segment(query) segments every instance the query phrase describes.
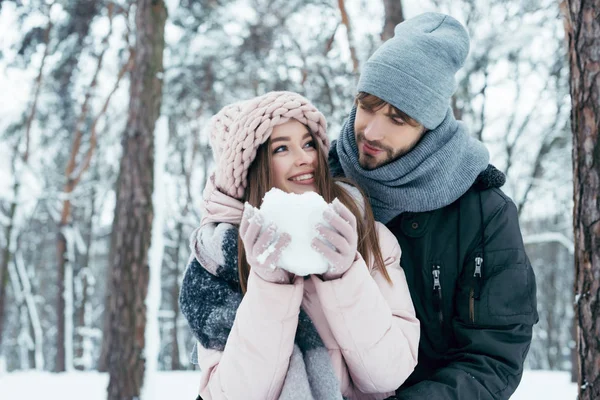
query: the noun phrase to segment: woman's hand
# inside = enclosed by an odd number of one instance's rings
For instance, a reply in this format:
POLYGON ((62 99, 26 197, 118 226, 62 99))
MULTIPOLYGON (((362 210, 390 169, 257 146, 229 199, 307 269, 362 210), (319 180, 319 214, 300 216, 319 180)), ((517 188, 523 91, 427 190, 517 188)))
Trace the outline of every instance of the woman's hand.
POLYGON ((320 236, 312 240, 312 246, 326 258, 329 264, 329 269, 323 276, 323 280, 330 280, 340 278, 350 267, 357 257, 357 248, 358 238, 356 216, 336 198, 332 203, 330 209, 324 212, 325 221, 332 227, 327 227, 323 225, 318 225, 317 230, 320 236))
POLYGON ((289 234, 285 233, 278 234, 277 228, 272 224, 263 229, 265 223, 263 218, 254 207, 246 204, 239 229, 241 239, 243 242, 246 254, 246 259, 252 270, 264 280, 273 283, 291 283, 293 275, 287 271, 282 269, 277 266, 283 250, 289 245, 291 238, 289 234))

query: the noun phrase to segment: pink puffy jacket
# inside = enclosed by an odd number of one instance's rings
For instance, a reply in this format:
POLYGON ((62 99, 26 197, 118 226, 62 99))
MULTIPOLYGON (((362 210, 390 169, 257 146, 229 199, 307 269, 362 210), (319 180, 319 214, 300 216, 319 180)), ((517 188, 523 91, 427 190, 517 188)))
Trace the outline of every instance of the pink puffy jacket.
POLYGON ((395 237, 383 224, 376 223, 383 257, 393 284, 388 283, 379 270, 366 267, 364 259, 359 258, 341 278, 325 282, 313 275, 308 279, 297 277, 292 284, 276 284, 265 281, 251 271, 247 285, 247 291, 237 311, 236 317, 224 351, 205 349, 198 342, 198 357, 201 374, 200 396, 206 400, 235 399, 277 399, 282 389, 294 343, 299 311, 301 306, 311 319, 329 353, 343 396, 352 399, 386 399, 406 380, 416 366, 420 328, 409 292, 404 272, 400 266, 400 249, 395 237))

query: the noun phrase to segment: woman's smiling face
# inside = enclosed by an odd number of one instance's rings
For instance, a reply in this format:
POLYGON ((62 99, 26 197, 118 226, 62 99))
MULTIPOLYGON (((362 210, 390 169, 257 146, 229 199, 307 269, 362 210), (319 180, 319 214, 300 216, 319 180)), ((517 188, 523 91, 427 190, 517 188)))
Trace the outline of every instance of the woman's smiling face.
POLYGON ((283 124, 275 126, 270 137, 271 165, 271 171, 274 186, 288 193, 294 193, 299 194, 310 191, 316 191, 315 178, 315 172, 318 162, 317 152, 314 139, 307 127, 295 119, 291 120, 283 124))

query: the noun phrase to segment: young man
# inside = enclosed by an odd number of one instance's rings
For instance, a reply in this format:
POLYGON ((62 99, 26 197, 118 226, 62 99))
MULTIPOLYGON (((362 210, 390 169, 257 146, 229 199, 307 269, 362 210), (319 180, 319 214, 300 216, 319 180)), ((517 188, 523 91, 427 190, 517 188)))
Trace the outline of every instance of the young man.
POLYGON ((453 18, 442 14, 428 13, 398 24, 394 37, 382 45, 368 60, 361 74, 355 106, 330 153, 331 170, 355 180, 369 195, 376 219, 386 224, 397 237, 402 249, 401 264, 406 274, 411 295, 422 326, 417 368, 395 396, 399 399, 509 399, 521 379, 524 361, 530 345, 533 325, 537 322, 535 277, 525 252, 514 203, 499 188, 504 184, 505 176, 489 164, 489 154, 484 145, 470 136, 464 124, 455 120, 449 101, 456 88, 455 72, 462 67, 469 50, 469 37, 463 26, 453 18))

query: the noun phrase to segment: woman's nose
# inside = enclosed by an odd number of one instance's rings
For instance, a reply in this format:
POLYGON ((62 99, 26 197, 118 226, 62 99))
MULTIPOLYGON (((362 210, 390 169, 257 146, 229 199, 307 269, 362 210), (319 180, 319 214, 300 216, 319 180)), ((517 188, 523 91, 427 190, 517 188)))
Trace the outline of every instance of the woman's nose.
POLYGON ((303 149, 297 153, 296 160, 296 164, 298 165, 302 165, 311 164, 313 158, 311 154, 307 151, 303 149))

